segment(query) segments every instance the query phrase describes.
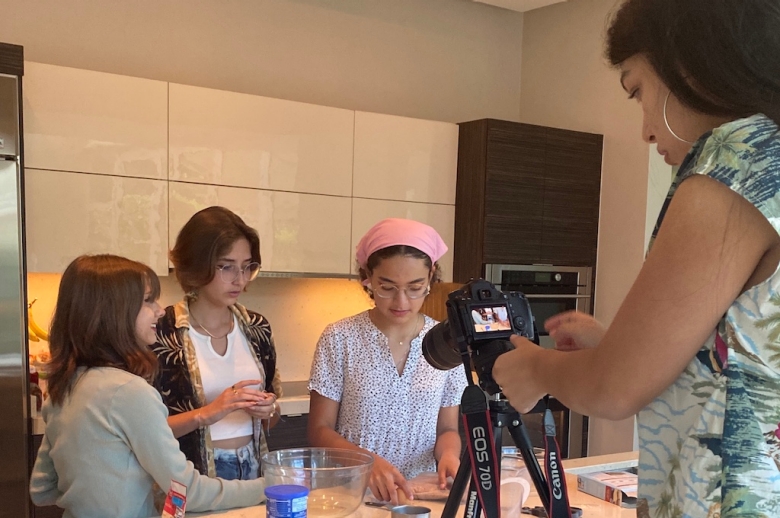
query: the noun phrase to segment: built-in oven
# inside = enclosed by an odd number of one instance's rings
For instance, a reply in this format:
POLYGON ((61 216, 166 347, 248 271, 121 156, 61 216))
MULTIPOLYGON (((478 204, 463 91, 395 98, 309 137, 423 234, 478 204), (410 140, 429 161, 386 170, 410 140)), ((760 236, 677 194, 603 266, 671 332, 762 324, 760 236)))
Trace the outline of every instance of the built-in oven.
MULTIPOLYGON (((566 311, 575 310, 591 314, 593 292, 592 287, 592 268, 545 265, 486 265, 485 278, 505 292, 520 291, 528 298, 533 313, 541 347, 554 348, 554 343, 544 328, 544 322, 550 317, 566 311)), ((571 458, 587 456, 588 418, 573 412, 551 397, 550 407, 553 411, 557 426, 559 443, 561 447, 563 456, 571 458)), ((523 418, 534 446, 543 447, 542 426, 542 415, 538 413, 530 413, 523 418)))

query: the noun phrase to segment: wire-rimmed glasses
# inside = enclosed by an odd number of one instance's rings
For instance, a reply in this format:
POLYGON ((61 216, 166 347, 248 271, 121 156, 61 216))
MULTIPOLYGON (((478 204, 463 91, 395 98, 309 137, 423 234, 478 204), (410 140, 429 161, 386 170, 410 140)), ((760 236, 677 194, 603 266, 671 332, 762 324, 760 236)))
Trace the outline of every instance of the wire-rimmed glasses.
POLYGON ((394 285, 381 283, 375 288, 370 284, 366 287, 377 297, 385 299, 391 299, 395 297, 401 292, 405 294, 407 298, 414 300, 427 296, 430 292, 430 284, 414 284, 401 287, 394 285))
POLYGON ((260 269, 260 264, 257 262, 251 262, 243 267, 233 264, 229 264, 216 267, 220 274, 222 281, 226 283, 231 283, 236 281, 241 274, 248 283, 256 278, 260 269))

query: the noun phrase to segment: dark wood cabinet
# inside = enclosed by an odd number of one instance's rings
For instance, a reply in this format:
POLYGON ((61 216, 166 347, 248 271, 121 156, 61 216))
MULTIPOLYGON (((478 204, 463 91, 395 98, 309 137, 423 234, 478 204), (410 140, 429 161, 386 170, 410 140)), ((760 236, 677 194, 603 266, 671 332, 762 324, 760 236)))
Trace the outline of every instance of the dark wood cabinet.
POLYGON ((461 282, 484 275, 483 264, 550 264, 572 266, 594 266, 596 259, 603 137, 599 135, 489 119, 460 123, 456 204, 454 260, 454 281, 461 282))
POLYGON ((309 443, 307 435, 308 418, 308 414, 302 414, 291 416, 283 416, 277 425, 273 427, 267 437, 267 443, 270 450, 301 448, 308 447, 309 443))

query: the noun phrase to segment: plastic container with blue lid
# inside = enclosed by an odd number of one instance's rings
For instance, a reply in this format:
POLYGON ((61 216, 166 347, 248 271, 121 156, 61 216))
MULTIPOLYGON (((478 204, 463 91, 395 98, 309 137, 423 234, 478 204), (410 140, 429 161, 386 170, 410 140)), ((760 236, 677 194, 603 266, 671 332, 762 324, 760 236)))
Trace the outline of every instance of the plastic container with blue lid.
POLYGON ((307 503, 309 491, 308 487, 297 485, 277 485, 265 487, 267 518, 306 518, 307 514, 307 503))

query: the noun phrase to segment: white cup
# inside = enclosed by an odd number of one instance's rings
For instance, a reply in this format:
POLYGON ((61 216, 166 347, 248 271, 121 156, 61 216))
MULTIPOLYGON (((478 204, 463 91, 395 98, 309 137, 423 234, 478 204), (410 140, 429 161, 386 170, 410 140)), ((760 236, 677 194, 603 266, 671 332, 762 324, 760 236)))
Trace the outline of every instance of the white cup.
POLYGON ((505 518, 519 516, 523 505, 530 493, 531 489, 529 482, 525 478, 519 477, 508 477, 501 480, 500 492, 501 516, 505 518))

